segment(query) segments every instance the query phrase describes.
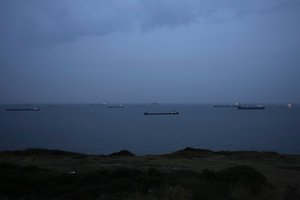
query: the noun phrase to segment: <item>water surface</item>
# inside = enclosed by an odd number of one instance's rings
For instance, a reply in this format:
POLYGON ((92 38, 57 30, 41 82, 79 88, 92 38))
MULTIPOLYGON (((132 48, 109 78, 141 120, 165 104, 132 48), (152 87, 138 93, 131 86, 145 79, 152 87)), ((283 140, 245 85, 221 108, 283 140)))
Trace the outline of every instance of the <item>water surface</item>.
POLYGON ((107 154, 123 149, 127 149, 139 155, 171 152, 189 146, 197 148, 205 148, 213 150, 255 150, 276 151, 291 154, 300 154, 300 109, 297 105, 290 109, 280 109, 273 105, 267 105, 266 110, 242 111, 235 108, 215 108, 211 105, 195 104, 178 105, 173 104, 143 105, 129 104, 122 108, 108 108, 104 105, 39 105, 41 111, 29 112, 9 112, 4 109, 15 105, 0 105, 0 150, 12 150, 30 148, 48 148, 96 154, 107 154), (180 115, 154 116, 144 115, 143 112, 164 112, 178 110, 180 115))

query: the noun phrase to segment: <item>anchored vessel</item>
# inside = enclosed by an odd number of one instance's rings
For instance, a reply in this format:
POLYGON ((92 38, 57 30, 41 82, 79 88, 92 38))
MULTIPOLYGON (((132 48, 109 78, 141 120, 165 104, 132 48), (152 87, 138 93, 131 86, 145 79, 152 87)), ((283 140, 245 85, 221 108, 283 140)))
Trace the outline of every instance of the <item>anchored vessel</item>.
POLYGON ((5 110, 7 111, 37 111, 41 110, 37 107, 33 107, 35 108, 9 108, 5 110))
POLYGON ((177 115, 180 113, 178 111, 175 111, 171 112, 145 112, 144 115, 177 115))
POLYGON ((290 103, 286 104, 281 105, 283 104, 281 104, 276 107, 280 108, 286 108, 291 109, 292 108, 292 104, 290 103))
POLYGON ((106 107, 110 108, 124 108, 124 105, 120 104, 121 105, 112 105, 106 107))
POLYGON ((214 107, 216 108, 229 107, 237 107, 241 104, 239 103, 236 103, 232 104, 215 104, 214 107))
POLYGON ((265 106, 261 104, 249 104, 247 105, 241 105, 237 106, 237 109, 240 110, 261 110, 265 109, 265 106))

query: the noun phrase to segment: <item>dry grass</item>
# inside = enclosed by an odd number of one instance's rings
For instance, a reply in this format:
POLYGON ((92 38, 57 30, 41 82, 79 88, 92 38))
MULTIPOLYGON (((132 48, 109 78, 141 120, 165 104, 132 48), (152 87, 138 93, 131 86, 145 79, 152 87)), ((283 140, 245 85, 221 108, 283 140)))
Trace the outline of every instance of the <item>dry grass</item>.
POLYGON ((37 149, 32 149, 24 151, 0 152, 0 199, 132 199, 252 199, 300 199, 299 189, 300 183, 300 156, 281 155, 273 152, 248 152, 244 151, 234 152, 215 152, 199 149, 187 148, 167 155, 139 156, 134 156, 131 152, 112 154, 112 156, 105 156, 87 155, 68 152, 37 149))

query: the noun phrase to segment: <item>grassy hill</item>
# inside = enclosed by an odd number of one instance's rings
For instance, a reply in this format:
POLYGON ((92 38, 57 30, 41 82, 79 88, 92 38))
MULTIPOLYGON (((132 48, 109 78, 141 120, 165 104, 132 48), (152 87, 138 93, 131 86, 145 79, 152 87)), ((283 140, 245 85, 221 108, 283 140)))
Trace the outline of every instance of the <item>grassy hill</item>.
POLYGON ((159 155, 136 156, 131 152, 125 150, 107 155, 89 155, 56 150, 36 149, 30 149, 22 151, 12 151, 0 152, 0 199, 171 199, 273 199, 300 199, 299 189, 300 185, 300 156, 292 155, 283 155, 273 152, 238 151, 234 152, 227 151, 217 152, 201 149, 196 149, 188 148, 167 154, 159 155))

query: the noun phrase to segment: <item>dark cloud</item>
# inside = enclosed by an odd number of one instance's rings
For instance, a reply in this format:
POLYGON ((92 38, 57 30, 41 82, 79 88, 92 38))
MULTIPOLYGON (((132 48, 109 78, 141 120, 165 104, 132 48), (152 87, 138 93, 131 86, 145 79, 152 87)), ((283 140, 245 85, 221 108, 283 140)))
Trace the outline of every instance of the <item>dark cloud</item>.
POLYGON ((0 39, 2 44, 8 43, 8 45, 17 44, 40 46, 65 42, 73 41, 81 37, 90 36, 99 36, 120 31, 127 31, 136 28, 148 31, 160 27, 171 27, 195 23, 220 22, 240 17, 253 12, 266 12, 298 1, 277 0, 253 1, 222 1, 212 0, 208 1, 190 0, 150 0, 88 0, 62 0, 58 1, 22 0, 0 0, 0 27, 1 25, 0 39))
POLYGON ((100 100, 115 102, 228 102, 240 101, 251 102, 299 102, 299 66, 300 38, 299 18, 300 0, 253 0, 249 1, 233 0, 62 0, 0 0, 0 103, 49 102, 96 102, 100 100))

